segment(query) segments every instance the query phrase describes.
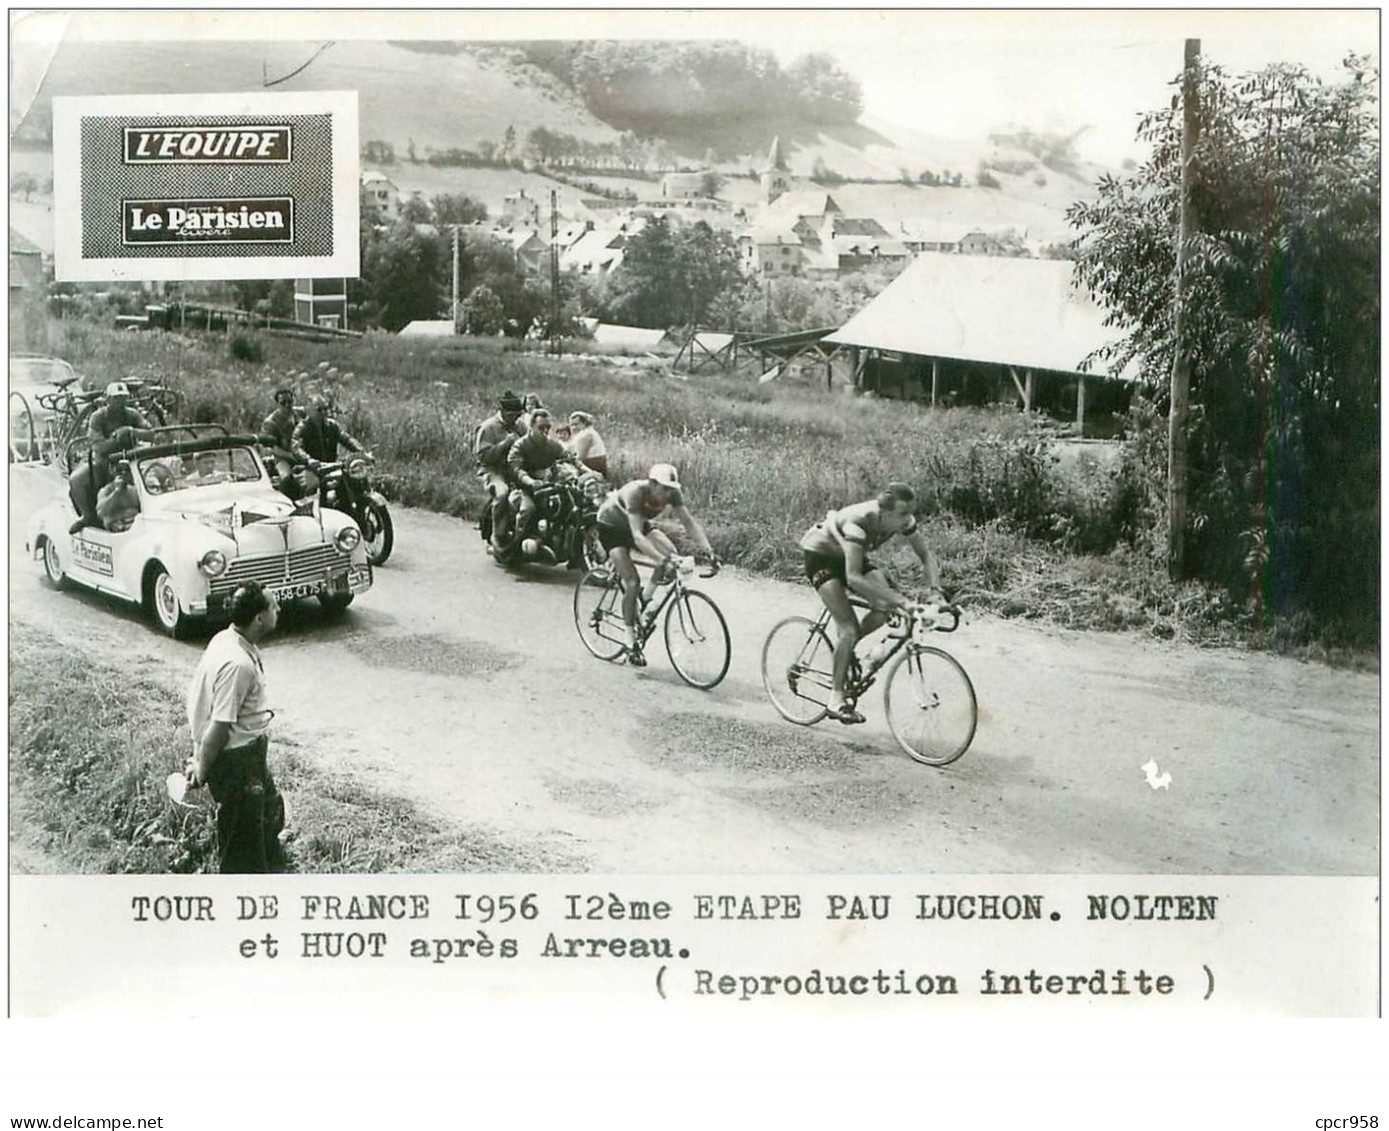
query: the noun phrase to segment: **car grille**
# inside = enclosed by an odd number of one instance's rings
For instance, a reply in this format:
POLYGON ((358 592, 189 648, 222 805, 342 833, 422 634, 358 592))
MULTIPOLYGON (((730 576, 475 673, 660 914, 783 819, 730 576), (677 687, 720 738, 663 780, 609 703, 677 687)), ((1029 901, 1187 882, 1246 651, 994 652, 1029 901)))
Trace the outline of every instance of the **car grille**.
POLYGON ((211 587, 213 591, 229 590, 246 581, 253 580, 273 586, 323 579, 330 571, 345 569, 350 563, 350 556, 339 552, 331 544, 321 544, 284 553, 241 557, 230 562, 227 570, 213 581, 211 587))

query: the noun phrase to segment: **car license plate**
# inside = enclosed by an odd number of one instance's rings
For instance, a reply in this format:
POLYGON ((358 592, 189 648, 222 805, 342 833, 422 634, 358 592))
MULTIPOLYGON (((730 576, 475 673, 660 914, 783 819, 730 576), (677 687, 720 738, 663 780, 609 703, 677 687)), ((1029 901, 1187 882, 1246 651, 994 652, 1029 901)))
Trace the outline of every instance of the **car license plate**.
POLYGON ((307 582, 274 588, 273 591, 278 601, 294 600, 315 595, 320 589, 319 583, 307 582))

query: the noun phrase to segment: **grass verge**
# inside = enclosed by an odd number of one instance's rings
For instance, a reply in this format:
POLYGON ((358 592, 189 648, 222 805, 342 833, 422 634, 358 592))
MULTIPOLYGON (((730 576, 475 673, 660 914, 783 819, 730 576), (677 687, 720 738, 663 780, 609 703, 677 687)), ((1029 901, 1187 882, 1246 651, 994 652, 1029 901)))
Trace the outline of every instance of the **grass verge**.
MULTIPOLYGON (((166 797, 165 778, 186 760, 188 742, 182 697, 162 684, 84 655, 68 654, 53 637, 23 624, 12 624, 9 646, 11 838, 23 838, 20 855, 30 862, 26 869, 87 873, 201 873, 215 871, 212 810, 177 808, 166 797)), ((271 749, 271 768, 285 797, 292 838, 288 844, 289 870, 310 873, 435 872, 535 872, 576 870, 582 861, 484 829, 449 826, 402 799, 370 791, 346 775, 324 770, 289 743, 275 742, 271 749)), ((203 804, 211 804, 204 791, 196 791, 203 804)))

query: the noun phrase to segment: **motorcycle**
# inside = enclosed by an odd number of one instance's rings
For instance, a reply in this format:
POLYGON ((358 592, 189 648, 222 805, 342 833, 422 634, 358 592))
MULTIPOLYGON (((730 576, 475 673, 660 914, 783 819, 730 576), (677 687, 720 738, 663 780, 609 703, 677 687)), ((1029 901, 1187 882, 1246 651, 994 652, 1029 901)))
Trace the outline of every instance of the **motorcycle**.
POLYGON ((362 533, 368 560, 373 567, 383 565, 392 552, 394 539, 393 524, 385 497, 371 488, 370 469, 374 461, 369 453, 353 452, 340 461, 318 464, 314 471, 318 478, 321 505, 346 513, 356 521, 362 533))
MULTIPOLYGON (((592 568, 605 560, 606 554, 599 541, 596 526, 597 510, 607 491, 606 480, 594 471, 581 475, 568 466, 560 464, 550 480, 532 492, 536 505, 533 519, 525 530, 513 528, 500 547, 492 546, 492 507, 484 507, 478 530, 498 564, 510 567, 528 562, 551 565, 563 562, 571 569, 592 568)), ((518 513, 519 489, 512 494, 512 514, 518 513)))

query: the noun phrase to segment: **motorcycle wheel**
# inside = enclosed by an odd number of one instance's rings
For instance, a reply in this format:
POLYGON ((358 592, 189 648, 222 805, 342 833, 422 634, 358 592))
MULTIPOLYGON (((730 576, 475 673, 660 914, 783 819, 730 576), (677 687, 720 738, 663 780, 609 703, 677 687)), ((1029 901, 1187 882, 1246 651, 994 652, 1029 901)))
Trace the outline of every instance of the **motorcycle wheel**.
POLYGON ((385 505, 373 499, 367 499, 364 503, 361 523, 363 538, 369 563, 374 566, 380 566, 388 559, 393 549, 393 524, 388 510, 385 505))

